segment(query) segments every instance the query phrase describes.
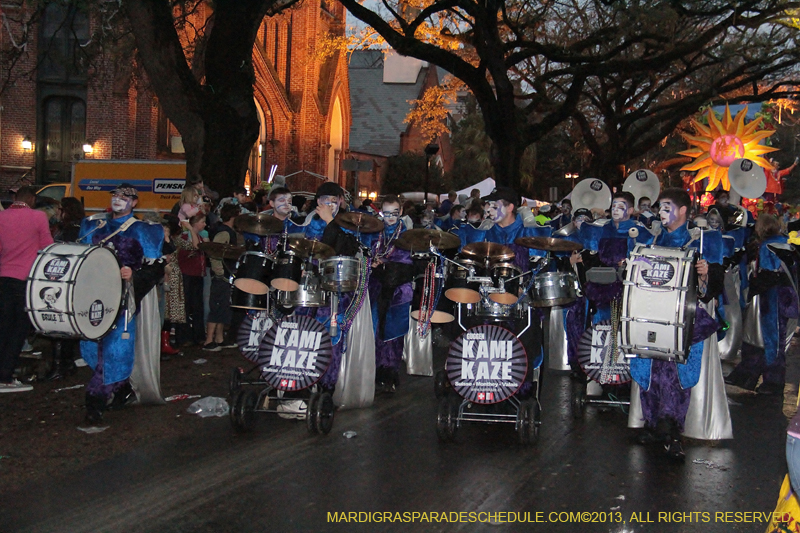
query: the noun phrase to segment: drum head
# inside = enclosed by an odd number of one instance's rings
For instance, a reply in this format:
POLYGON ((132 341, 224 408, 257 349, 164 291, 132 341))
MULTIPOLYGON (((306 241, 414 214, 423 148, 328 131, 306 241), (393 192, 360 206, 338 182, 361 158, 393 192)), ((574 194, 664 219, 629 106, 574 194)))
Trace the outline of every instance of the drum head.
POLYGON ((271 286, 276 289, 280 291, 288 292, 292 292, 297 291, 299 287, 299 283, 291 279, 285 278, 276 278, 271 281, 271 286))
POLYGON ((493 293, 489 295, 489 299, 499 304, 506 305, 513 305, 517 303, 518 297, 510 293, 504 292, 506 293, 493 293))
POLYGON ((234 286, 242 291, 250 294, 259 295, 267 294, 269 289, 267 285, 259 280, 247 278, 238 278, 234 280, 234 286))
POLYGON ((259 364, 262 375, 271 386, 281 391, 295 391, 307 388, 319 381, 329 366, 332 355, 332 343, 327 329, 313 317, 292 315, 277 323, 267 331, 254 361, 259 364))
MULTIPOLYGON (((455 318, 452 314, 436 310, 433 314, 430 321, 432 323, 447 323, 451 322, 455 320, 455 318)), ((413 310, 410 314, 411 318, 418 321, 419 319, 419 310, 413 310)))
MULTIPOLYGON (((586 329, 578 344, 578 360, 581 367, 589 378, 603 385, 609 384, 614 385, 626 383, 631 380, 629 361, 618 348, 616 357, 611 357, 610 353, 613 339, 611 321, 602 321, 586 329)), ((621 338, 619 328, 617 334, 617 347, 621 338)))
POLYGON ((456 392, 470 402, 482 404, 491 404, 500 402, 515 394, 522 384, 528 370, 527 354, 523 345, 512 332, 505 328, 493 325, 479 325, 466 331, 451 344, 445 366, 449 380, 456 392))
POLYGON ((452 288, 445 291, 445 296, 450 300, 456 303, 469 304, 478 303, 481 299, 480 294, 476 291, 464 288, 452 288))

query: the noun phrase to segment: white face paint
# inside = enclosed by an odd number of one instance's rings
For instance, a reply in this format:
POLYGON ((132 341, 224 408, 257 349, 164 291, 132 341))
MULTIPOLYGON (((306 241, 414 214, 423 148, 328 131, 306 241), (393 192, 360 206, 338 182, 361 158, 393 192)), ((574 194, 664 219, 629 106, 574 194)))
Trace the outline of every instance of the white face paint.
POLYGON ((488 202, 484 207, 484 219, 494 220, 497 215, 498 206, 497 202, 488 202))
POLYGON ((628 203, 621 199, 614 199, 612 203, 611 210, 612 220, 618 223, 629 219, 629 215, 628 210, 629 208, 628 203))
POLYGON ((111 203, 111 208, 113 213, 118 214, 126 214, 131 211, 131 207, 132 200, 125 196, 118 196, 114 195, 116 196, 112 196, 111 203))
POLYGON ((660 202, 659 216, 663 226, 668 228, 677 220, 679 208, 669 200, 666 199, 660 202))
POLYGON ((582 216, 579 216, 574 219, 574 223, 577 229, 580 229, 581 225, 585 222, 589 220, 585 215, 580 215, 582 216))
POLYGON ((284 218, 290 214, 292 209, 292 194, 281 194, 270 200, 270 204, 272 205, 274 213, 284 218))
POLYGON ((332 216, 335 217, 338 212, 339 208, 339 196, 321 196, 318 201, 319 204, 328 206, 331 208, 332 216))
POLYGON ((398 221, 401 213, 400 209, 400 205, 396 203, 389 203, 387 204, 383 204, 381 214, 385 224, 391 226, 395 225, 398 221))
POLYGON ((503 203, 504 202, 499 201, 497 203, 497 208, 494 220, 495 222, 499 222, 507 217, 507 216, 511 210, 510 206, 503 203))
POLYGON ((719 230, 722 225, 722 217, 716 214, 712 214, 707 216, 707 221, 710 228, 714 230, 719 230))

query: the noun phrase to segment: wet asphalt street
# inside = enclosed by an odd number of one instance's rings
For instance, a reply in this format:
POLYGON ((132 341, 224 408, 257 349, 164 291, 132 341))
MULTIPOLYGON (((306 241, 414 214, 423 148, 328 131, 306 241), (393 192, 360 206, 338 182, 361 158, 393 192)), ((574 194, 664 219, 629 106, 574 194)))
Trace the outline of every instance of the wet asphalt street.
MULTIPOLYGON (((547 371, 542 398, 542 425, 538 445, 520 446, 512 424, 470 424, 459 429, 456 443, 440 444, 435 433, 436 407, 431 377, 405 377, 398 392, 378 396, 372 409, 338 412, 330 435, 309 436, 304 422, 279 419, 273 414, 259 415, 254 433, 237 435, 226 418, 208 418, 201 432, 186 440, 159 442, 60 479, 53 479, 26 486, 2 503, 0 532, 115 532, 414 531, 601 531, 606 532, 765 531, 764 515, 773 510, 786 469, 784 452, 786 424, 782 399, 739 394, 730 396, 735 439, 717 444, 688 443, 685 464, 673 464, 655 447, 638 446, 626 426, 627 416, 618 410, 602 413, 590 406, 582 419, 574 420, 570 410, 570 381, 565 372, 547 371), (332 523, 333 515, 372 521, 364 523, 332 523), (384 516, 415 520, 411 522, 376 522, 384 516), (344 438, 344 431, 356 431, 356 438, 344 438), (507 522, 522 519, 540 523, 507 522)), ((793 347, 790 358, 790 383, 797 384, 798 347, 793 347)))

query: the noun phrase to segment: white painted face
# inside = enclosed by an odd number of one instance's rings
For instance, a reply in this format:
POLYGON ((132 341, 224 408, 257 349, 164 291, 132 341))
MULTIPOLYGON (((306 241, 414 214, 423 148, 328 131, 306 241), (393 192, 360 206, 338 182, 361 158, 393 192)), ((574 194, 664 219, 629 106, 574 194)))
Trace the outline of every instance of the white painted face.
POLYGON ((292 194, 278 194, 274 199, 270 200, 270 205, 272 206, 274 213, 284 218, 290 214, 292 210, 292 194))
POLYGON ((722 220, 721 216, 715 213, 707 215, 707 221, 710 228, 714 230, 719 230, 722 225, 722 220))
POLYGON ((484 219, 495 220, 497 213, 498 206, 497 202, 491 201, 493 202, 487 202, 484 207, 484 219))
POLYGON ((325 205, 331 207, 332 215, 334 218, 337 214, 339 209, 339 196, 333 196, 327 195, 325 196, 321 196, 317 202, 321 205, 325 205))
POLYGON ((395 225, 398 221, 401 214, 401 206, 397 203, 386 203, 382 205, 382 209, 381 214, 385 224, 389 226, 395 225))
POLYGON ((660 202, 659 216, 663 227, 669 227, 677 220, 679 208, 669 199, 666 199, 660 202))
POLYGON ((613 200, 611 208, 611 212, 612 220, 618 223, 630 219, 629 207, 626 201, 620 198, 618 198, 613 200))
POLYGON ((113 195, 111 201, 111 208, 113 213, 120 215, 125 215, 131 212, 133 208, 133 199, 123 195, 113 195))

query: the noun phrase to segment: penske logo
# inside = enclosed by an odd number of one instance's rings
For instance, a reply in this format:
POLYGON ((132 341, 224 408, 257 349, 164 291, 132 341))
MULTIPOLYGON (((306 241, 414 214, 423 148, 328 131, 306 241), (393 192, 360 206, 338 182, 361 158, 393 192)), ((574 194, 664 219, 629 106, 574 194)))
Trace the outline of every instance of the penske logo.
POLYGON ((180 195, 184 188, 185 184, 185 179, 153 179, 153 194, 167 194, 180 195))

